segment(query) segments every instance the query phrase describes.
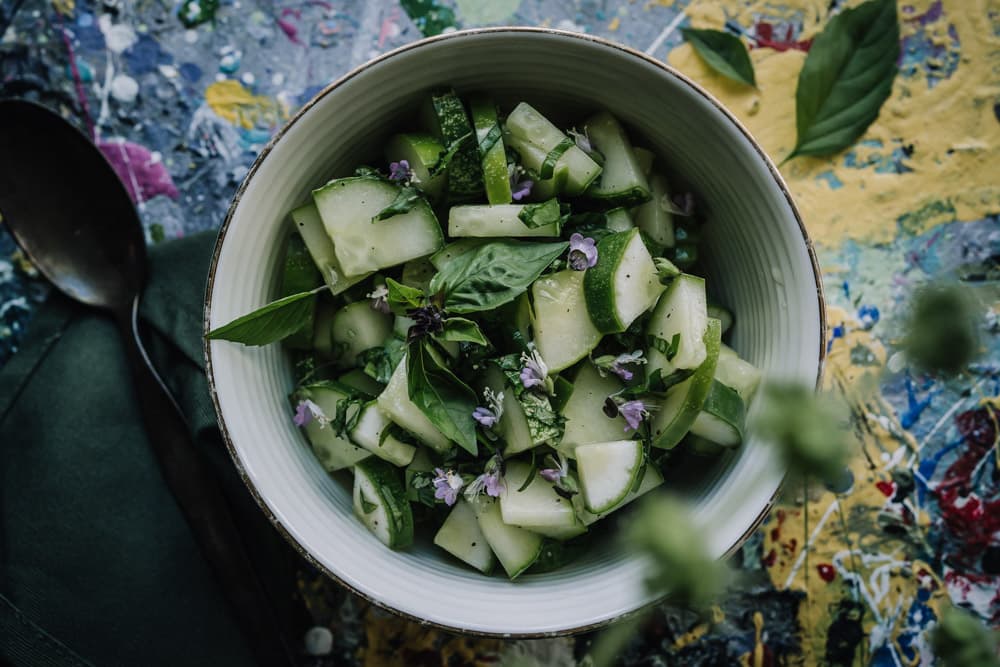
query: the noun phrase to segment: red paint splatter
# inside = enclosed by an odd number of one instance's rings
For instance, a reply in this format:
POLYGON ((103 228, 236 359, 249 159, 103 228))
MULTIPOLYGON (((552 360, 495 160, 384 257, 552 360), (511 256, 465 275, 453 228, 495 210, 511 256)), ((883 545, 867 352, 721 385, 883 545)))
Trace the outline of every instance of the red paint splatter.
POLYGON ((835 569, 830 564, 822 563, 816 566, 820 578, 827 582, 832 582, 836 575, 835 569))
POLYGON ((179 193, 162 161, 154 159, 153 155, 146 147, 121 139, 98 141, 97 145, 107 159, 135 202, 140 203, 149 200, 158 195, 164 195, 176 199, 179 193))
POLYGON ((789 555, 793 555, 795 553, 797 546, 797 539, 791 538, 788 542, 782 545, 782 550, 789 555))
POLYGON ((771 549, 766 556, 763 557, 762 562, 765 567, 769 567, 773 566, 776 561, 777 555, 775 550, 771 549))
POLYGON ((884 480, 879 480, 875 485, 881 493, 887 497, 892 497, 895 492, 895 485, 892 481, 884 480))
POLYGON ((781 528, 786 518, 785 510, 779 509, 775 512, 776 524, 777 524, 770 532, 771 541, 776 542, 779 540, 781 532, 781 528))
POLYGON ((785 37, 776 39, 774 37, 774 26, 770 23, 765 21, 761 21, 754 25, 755 45, 758 48, 770 48, 778 51, 799 50, 806 52, 810 49, 812 43, 812 39, 800 41, 794 39, 793 27, 790 25, 787 27, 785 37))

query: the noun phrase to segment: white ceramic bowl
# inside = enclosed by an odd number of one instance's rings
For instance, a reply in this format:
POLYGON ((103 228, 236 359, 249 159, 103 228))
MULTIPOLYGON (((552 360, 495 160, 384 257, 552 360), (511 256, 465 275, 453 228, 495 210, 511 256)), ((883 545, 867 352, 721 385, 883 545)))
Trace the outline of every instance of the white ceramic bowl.
MULTIPOLYGON (((377 58, 324 89, 298 113, 261 153, 239 190, 220 233, 211 270, 206 303, 206 328, 214 328, 273 299, 280 266, 279 249, 289 229, 286 213, 331 177, 350 174, 358 163, 379 158, 384 140, 394 128, 412 126, 418 101, 434 86, 452 85, 461 91, 484 89, 509 102, 522 99, 565 112, 567 122, 599 108, 608 108, 691 182, 712 211, 703 251, 711 294, 736 310, 732 345, 769 375, 816 383, 822 367, 824 318, 820 275, 809 240, 777 170, 745 130, 715 99, 676 71, 636 51, 585 35, 530 28, 500 28, 458 32, 417 42, 377 58)), ((324 474, 290 417, 286 396, 293 385, 290 363, 277 345, 253 349, 226 342, 211 342, 206 349, 209 376, 223 436, 249 488, 278 529, 319 568, 367 599, 409 617, 454 630, 505 636, 538 636, 590 629, 653 601, 643 586, 643 561, 616 549, 609 539, 558 572, 522 577, 513 584, 500 576, 485 577, 448 559, 427 540, 406 552, 386 550, 352 515, 349 486, 324 474)), ((721 557, 736 548, 764 518, 784 473, 771 450, 752 438, 686 489, 713 553, 721 557)))

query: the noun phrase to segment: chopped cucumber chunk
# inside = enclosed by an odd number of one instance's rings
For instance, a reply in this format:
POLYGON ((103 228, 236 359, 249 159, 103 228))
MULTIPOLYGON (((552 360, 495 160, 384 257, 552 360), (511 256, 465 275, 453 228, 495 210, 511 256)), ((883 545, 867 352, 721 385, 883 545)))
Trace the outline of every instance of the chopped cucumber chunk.
POLYGON ((675 370, 698 368, 707 357, 704 339, 708 324, 706 306, 705 283, 703 279, 689 274, 683 274, 673 279, 667 289, 660 297, 647 325, 646 334, 662 341, 661 345, 676 349, 670 357, 654 345, 648 350, 646 372, 651 374, 658 369, 665 377, 675 370))
POLYGON ((709 302, 707 305, 707 312, 709 317, 713 317, 720 320, 723 335, 727 332, 733 324, 734 320, 732 312, 726 308, 716 303, 709 302))
POLYGON ((659 470, 653 464, 647 464, 642 473, 642 480, 639 485, 638 489, 632 490, 616 505, 600 514, 591 513, 585 508, 583 499, 580 494, 574 496, 574 503, 579 517, 584 525, 589 526, 595 522, 622 508, 637 498, 651 490, 663 484, 663 477, 659 470))
MULTIPOLYGON (((324 469, 331 472, 350 467, 370 456, 370 452, 357 446, 348 439, 338 436, 333 427, 318 419, 311 419, 304 427, 305 434, 311 445, 314 452, 324 469)), ((303 396, 314 402, 329 420, 336 415, 339 402, 349 396, 349 388, 339 386, 335 383, 324 383, 306 387, 301 390, 303 396)))
POLYGON ((610 210, 605 214, 606 220, 606 228, 614 232, 625 232, 630 230, 635 227, 632 218, 627 209, 621 207, 610 210))
POLYGON ((386 388, 379 396, 377 400, 380 408, 395 423, 435 450, 442 453, 446 452, 451 448, 451 444, 447 437, 440 432, 420 409, 409 398, 405 356, 397 366, 386 388))
POLYGON ((691 427, 690 432, 726 447, 735 447, 742 442, 745 423, 745 405, 743 400, 734 389, 714 379, 701 410, 691 427))
POLYGON ((505 149, 496 106, 491 98, 483 96, 475 96, 470 99, 470 109, 480 156, 487 199, 490 205, 509 204, 512 200, 512 196, 505 149))
POLYGON ((651 150, 641 147, 632 146, 632 150, 636 160, 643 174, 649 177, 655 159, 655 155, 651 150))
POLYGON ((721 347, 716 373, 716 379, 726 385, 733 388, 740 396, 745 403, 749 404, 761 380, 761 371, 753 365, 739 357, 735 351, 724 344, 721 347))
POLYGON ((666 178, 662 174, 654 173, 649 178, 650 200, 642 204, 636 209, 635 218, 636 224, 653 242, 662 247, 673 247, 675 243, 674 221, 669 199, 670 195, 666 178))
POLYGON ((413 540, 413 519, 411 509, 397 471, 391 464, 374 458, 370 458, 358 463, 354 469, 353 505, 355 514, 383 544, 393 549, 401 549, 410 546, 413 540))
POLYGON ((597 245, 598 253, 597 264, 585 272, 584 288, 588 312, 593 323, 599 331, 606 333, 623 332, 640 315, 653 306, 663 289, 658 277, 656 267, 637 229, 626 232, 611 234, 603 238, 597 245))
POLYGON ((370 275, 370 271, 364 271, 356 275, 346 273, 336 255, 335 248, 325 228, 316 205, 311 202, 293 210, 291 214, 293 221, 324 280, 334 295, 339 294, 370 275))
POLYGON ((610 419, 603 411, 604 404, 607 397, 622 390, 622 384, 613 374, 602 377, 592 364, 586 361, 581 364, 573 380, 573 390, 562 411, 562 415, 566 419, 564 434, 558 448, 563 455, 573 457, 575 449, 578 445, 622 439, 634 432, 620 415, 610 419))
POLYGON ((585 125, 591 143, 604 157, 603 170, 599 179, 588 188, 587 196, 614 206, 635 206, 650 200, 650 191, 644 172, 620 123, 609 112, 601 112, 590 118, 585 125))
POLYGON ((541 535, 518 527, 506 524, 503 520, 499 503, 484 497, 479 497, 473 504, 479 526, 491 548, 510 579, 514 579, 522 573, 535 562, 541 552, 544 540, 541 535))
POLYGON ((535 341, 539 353, 547 365, 549 372, 555 373, 567 368, 587 355, 601 341, 601 333, 594 325, 588 312, 584 292, 584 272, 565 270, 539 278, 531 287, 535 318, 534 325, 535 341))
POLYGON ((347 367, 354 367, 358 365, 358 356, 364 351, 381 345, 392 331, 392 317, 371 308, 367 300, 348 304, 335 313, 330 323, 329 335, 332 341, 332 353, 340 365, 347 367))
POLYGON ((427 115, 428 123, 432 130, 441 140, 446 149, 451 147, 455 142, 462 142, 447 167, 448 182, 447 187, 448 199, 452 204, 480 199, 484 193, 483 173, 480 161, 475 133, 464 105, 453 90, 445 90, 432 94, 427 115))
POLYGON ((531 228, 518 217, 525 206, 516 204, 505 205, 472 205, 454 206, 449 211, 448 232, 451 237, 559 237, 560 227, 558 222, 531 228))
POLYGON ((502 518, 505 523, 529 529, 540 528, 548 528, 569 530, 577 526, 578 522, 571 501, 556 494, 553 484, 543 478, 533 467, 523 462, 509 461, 504 476, 506 488, 499 497, 502 518), (526 488, 521 489, 530 474, 533 478, 526 488))
POLYGON ((460 497, 434 537, 434 544, 444 549, 457 558, 484 573, 490 573, 495 565, 496 559, 486 537, 481 529, 474 510, 470 503, 460 497))
MULTIPOLYGON (((545 152, 547 156, 564 142, 571 142, 556 162, 555 168, 558 172, 561 166, 565 173, 565 184, 563 192, 571 197, 582 194, 587 188, 601 173, 601 166, 573 143, 571 139, 529 104, 521 102, 509 115, 506 121, 506 127, 509 133, 517 138, 530 143, 545 152)), ((537 172, 541 172, 545 158, 541 164, 524 164, 537 172)), ((526 155, 522 152, 522 160, 527 160, 526 155)))
POLYGON ((392 423, 379 407, 377 402, 373 401, 363 407, 356 425, 349 433, 350 439, 357 444, 384 460, 397 466, 406 466, 411 464, 417 449, 412 445, 402 441, 390 432, 392 423))
POLYGON ((442 143, 428 133, 405 133, 392 136, 384 149, 386 161, 390 163, 406 160, 415 177, 414 181, 432 202, 441 200, 447 180, 446 174, 442 171, 434 176, 430 174, 430 169, 436 165, 441 154, 445 149, 442 143))
POLYGON ((619 440, 617 441, 580 445, 576 448, 575 453, 583 498, 586 510, 597 515, 607 511, 619 504, 630 492, 643 465, 642 441, 634 440, 619 440))

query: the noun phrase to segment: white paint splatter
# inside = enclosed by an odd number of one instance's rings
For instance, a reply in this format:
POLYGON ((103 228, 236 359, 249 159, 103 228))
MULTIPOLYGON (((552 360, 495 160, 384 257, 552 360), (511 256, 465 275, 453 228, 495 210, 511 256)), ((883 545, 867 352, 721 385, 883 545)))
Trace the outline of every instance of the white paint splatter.
POLYGON ((190 29, 184 32, 184 39, 187 43, 192 44, 198 41, 198 34, 194 29, 190 29))
POLYGON ((245 72, 241 77, 241 81, 247 86, 253 86, 256 80, 254 74, 250 72, 245 72))
POLYGON ((560 30, 584 33, 585 31, 585 27, 569 19, 562 19, 557 23, 555 27, 560 30))
POLYGON ((121 103, 128 104, 135 102, 139 92, 139 85, 133 78, 125 74, 119 74, 111 81, 111 88, 110 92, 111 96, 121 103))
POLYGON ((127 23, 112 24, 112 17, 108 14, 102 14, 98 19, 98 24, 101 31, 104 36, 107 47, 114 53, 119 54, 133 46, 138 40, 135 30, 127 23))
POLYGON ((163 76, 169 79, 174 79, 179 76, 179 72, 177 68, 171 65, 159 65, 158 70, 163 76))

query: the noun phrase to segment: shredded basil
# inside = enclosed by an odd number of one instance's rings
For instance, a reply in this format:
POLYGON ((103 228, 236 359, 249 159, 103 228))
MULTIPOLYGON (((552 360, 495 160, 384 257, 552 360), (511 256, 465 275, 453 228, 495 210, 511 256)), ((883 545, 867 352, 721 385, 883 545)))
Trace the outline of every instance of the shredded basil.
POLYGON ((413 186, 405 186, 400 189, 393 201, 373 217, 372 222, 381 221, 406 213, 412 210, 424 200, 422 191, 413 186))
POLYGON ((502 131, 499 124, 494 124, 486 135, 479 143, 479 151, 481 155, 486 155, 500 139, 502 135, 502 131))
POLYGON ((536 228, 553 224, 557 225, 557 229, 569 216, 568 212, 564 212, 562 207, 556 198, 553 198, 541 203, 524 205, 518 214, 518 218, 529 228, 536 228))
POLYGON ((575 142, 571 139, 566 137, 555 146, 546 156, 539 170, 539 179, 546 180, 553 176, 555 165, 566 151, 575 146, 575 142))
POLYGON ((449 144, 444 151, 441 152, 436 162, 429 169, 429 173, 431 177, 435 177, 446 171, 452 160, 465 143, 467 141, 473 138, 471 131, 466 133, 449 144))
POLYGON ((662 338, 654 335, 648 336, 649 346, 655 349, 664 355, 668 361, 672 361, 678 351, 680 339, 680 333, 675 333, 669 342, 662 338))

